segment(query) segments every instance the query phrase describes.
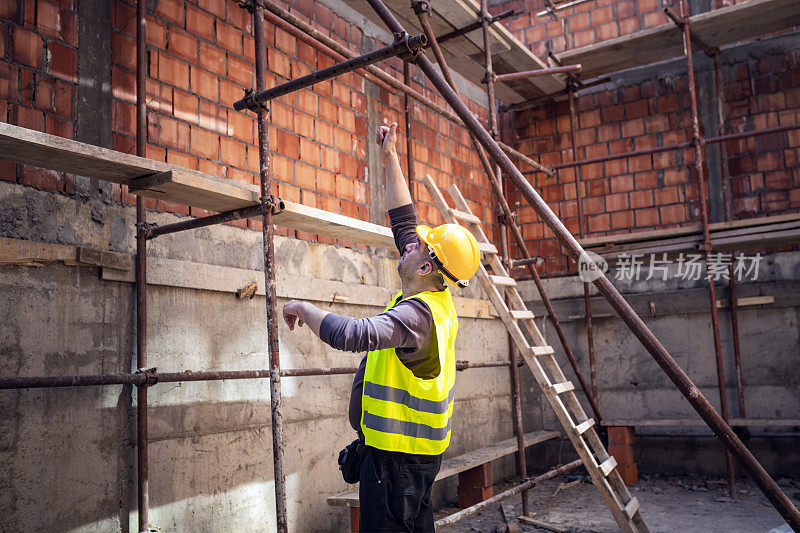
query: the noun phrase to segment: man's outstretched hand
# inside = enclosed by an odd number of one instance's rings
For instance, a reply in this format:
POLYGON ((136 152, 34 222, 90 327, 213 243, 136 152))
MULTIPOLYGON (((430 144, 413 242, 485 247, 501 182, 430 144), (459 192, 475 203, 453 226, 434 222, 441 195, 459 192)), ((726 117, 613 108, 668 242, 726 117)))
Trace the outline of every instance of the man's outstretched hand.
POLYGON ((393 123, 389 126, 381 126, 378 130, 376 136, 376 140, 379 146, 381 146, 383 153, 390 153, 396 149, 396 141, 397 137, 396 133, 397 127, 397 123, 393 123))
POLYGON ((303 314, 304 302, 293 300, 286 303, 283 308, 283 317, 290 330, 294 330, 295 324, 300 328, 304 323, 303 314))

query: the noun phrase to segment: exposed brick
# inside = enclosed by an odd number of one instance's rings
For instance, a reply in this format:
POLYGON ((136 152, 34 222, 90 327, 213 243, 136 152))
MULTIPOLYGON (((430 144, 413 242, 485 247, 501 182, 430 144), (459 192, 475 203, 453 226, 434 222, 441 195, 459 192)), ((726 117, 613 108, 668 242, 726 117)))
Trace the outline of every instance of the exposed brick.
POLYGON ((219 158, 219 136, 211 132, 195 126, 191 126, 191 151, 196 154, 206 158, 215 160, 219 158))
POLYGON ((227 59, 228 69, 228 79, 245 87, 249 87, 253 85, 254 66, 237 57, 229 54, 227 59))
POLYGON ((168 51, 177 56, 193 62, 197 62, 198 56, 198 51, 197 40, 190 34, 176 28, 171 28, 169 32, 168 41, 168 51))
POLYGON ((221 49, 213 45, 201 41, 199 44, 199 56, 202 67, 215 73, 222 76, 227 76, 226 61, 226 53, 221 49))
MULTIPOLYGON (((184 0, 159 0, 157 4, 155 12, 156 16, 163 18, 180 27, 184 27, 185 12, 184 5, 184 0)), ((135 24, 135 15, 133 15, 134 20, 133 24, 135 24)), ((135 34, 135 25, 133 31, 135 34)))
POLYGON ((226 110, 219 105, 203 100, 199 100, 199 114, 198 112, 199 125, 204 128, 222 135, 227 135, 227 121, 226 110))
POLYGON ((190 79, 191 91, 197 95, 207 99, 213 102, 219 102, 219 78, 214 74, 204 70, 194 65, 190 65, 190 79))
POLYGON ((224 48, 236 55, 241 56, 243 51, 243 34, 239 29, 218 20, 216 23, 216 31, 217 43, 224 48))
POLYGON ((226 136, 222 136, 220 139, 220 161, 224 164, 236 167, 243 168, 247 167, 247 149, 244 143, 234 140, 226 136))
POLYGON ((297 159, 299 156, 300 139, 297 135, 281 130, 277 130, 277 141, 278 151, 285 156, 297 159))
POLYGON ((40 36, 30 31, 20 28, 14 28, 12 35, 13 47, 12 47, 14 59, 26 65, 36 68, 41 68, 43 56, 43 42, 40 36))
POLYGON ((189 89, 189 84, 190 80, 189 73, 189 65, 188 63, 166 53, 160 52, 158 59, 158 78, 165 83, 187 90, 189 89))
POLYGON ((61 33, 63 28, 62 23, 62 10, 58 5, 45 1, 38 1, 36 7, 36 24, 38 32, 43 35, 63 40, 61 33))

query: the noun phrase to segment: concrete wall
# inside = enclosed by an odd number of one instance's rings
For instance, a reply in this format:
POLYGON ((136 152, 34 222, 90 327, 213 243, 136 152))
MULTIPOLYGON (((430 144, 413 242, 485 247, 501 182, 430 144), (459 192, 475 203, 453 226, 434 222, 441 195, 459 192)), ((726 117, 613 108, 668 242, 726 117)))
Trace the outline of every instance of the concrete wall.
MULTIPOLYGON (((0 480, 0 508, 5 509, 4 523, 20 531, 133 531, 136 526, 135 390, 126 386, 0 391, 0 460, 4 466, 0 480)), ((266 379, 219 382, 161 383, 149 389, 150 522, 164 531, 270 531, 275 526, 269 388, 266 379)), ((26 376, 128 372, 136 365, 132 283, 100 280, 99 268, 47 263, 40 267, 0 266, 0 376, 26 376)), ((205 289, 152 285, 148 289, 148 364, 161 371, 258 369, 267 368, 264 297, 243 300, 221 289, 209 276, 205 289)), ((337 453, 355 437, 346 419, 351 376, 332 376, 283 379, 288 507, 292 531, 341 531, 347 527, 347 509, 328 507, 324 498, 347 489, 336 468, 337 453)), ((100 221, 91 221, 92 203, 15 184, 0 183, 0 237, 99 247, 132 253, 134 209, 107 204, 100 221)), ((455 455, 513 436, 507 368, 471 369, 458 374, 452 444, 447 454, 455 455)), ((396 288, 396 260, 386 255, 280 237, 276 239, 278 274, 396 288)), ((259 233, 230 226, 222 226, 156 239, 149 247, 151 270, 159 257, 256 271, 260 268, 261 240, 259 233)), ((333 351, 304 328, 292 333, 281 323, 279 333, 282 365, 287 368, 318 366, 355 366, 361 355, 333 351)), ((475 361, 504 360, 509 356, 506 331, 498 320, 460 318, 457 359, 475 361)), ((321 304, 326 310, 363 317, 379 312, 386 302, 376 301, 371 305, 321 304)), ((496 464, 497 477, 513 473, 513 456, 496 464)), ((454 481, 437 490, 436 500, 455 498, 454 481)), ((151 214, 148 220, 163 223, 176 218, 169 214, 151 214)))
MULTIPOLYGON (((798 326, 800 303, 800 252, 783 252, 764 256, 757 279, 737 284, 737 297, 774 296, 773 304, 740 307, 738 311, 745 407, 748 418, 781 419, 800 419, 800 366, 800 330, 798 326)), ((592 303, 596 382, 601 413, 606 420, 695 419, 700 418, 593 286, 592 303)), ((674 263, 665 280, 620 281, 616 279, 616 268, 607 274, 634 309, 718 411, 720 405, 707 289, 704 281, 683 281, 676 273, 674 263)), ((693 427, 637 427, 638 460, 642 472, 662 472, 723 473, 725 467, 721 447, 701 423, 693 427)), ((590 381, 582 284, 577 277, 543 280, 585 379, 590 381)), ((798 427, 752 428, 750 445, 756 456, 771 473, 786 474, 800 470, 800 456, 796 452, 798 427)), ((729 308, 719 309, 721 338, 729 413, 731 417, 739 417, 729 308)), ((524 282, 521 289, 531 308, 543 317, 544 310, 533 282, 524 282)), ((567 359, 551 325, 546 324, 544 333, 563 365, 569 369, 567 359)), ((717 284, 717 299, 728 299, 727 282, 717 284)), ((556 422, 545 409, 544 427, 552 427, 556 422)), ((565 373, 573 380, 571 369, 565 373)))

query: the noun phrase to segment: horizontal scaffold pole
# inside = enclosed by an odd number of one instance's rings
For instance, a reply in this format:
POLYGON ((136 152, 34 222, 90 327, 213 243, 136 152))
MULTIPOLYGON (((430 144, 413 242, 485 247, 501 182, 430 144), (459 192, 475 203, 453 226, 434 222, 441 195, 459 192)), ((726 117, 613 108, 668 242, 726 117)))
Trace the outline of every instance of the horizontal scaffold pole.
POLYGON ((240 112, 244 109, 257 110, 270 100, 367 66, 392 57, 412 57, 421 52, 427 44, 427 40, 424 35, 410 36, 404 33, 395 35, 395 41, 390 45, 312 73, 302 77, 263 91, 251 93, 234 103, 234 109, 240 112))

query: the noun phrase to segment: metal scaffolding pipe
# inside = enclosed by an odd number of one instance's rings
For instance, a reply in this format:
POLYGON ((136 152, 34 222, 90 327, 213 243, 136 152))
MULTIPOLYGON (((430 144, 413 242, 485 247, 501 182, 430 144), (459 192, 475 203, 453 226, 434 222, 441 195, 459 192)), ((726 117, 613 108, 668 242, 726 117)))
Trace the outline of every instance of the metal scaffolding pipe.
MULTIPOLYGON (((0 378, 0 390, 95 386, 125 385, 127 384, 139 386, 145 385, 152 386, 158 383, 175 382, 209 381, 268 378, 273 374, 269 369, 257 370, 207 371, 158 372, 155 367, 128 374, 123 373, 90 375, 11 377, 0 378)), ((322 368, 307 368, 281 369, 277 371, 281 377, 303 377, 354 374, 358 367, 324 367, 322 368)), ((477 368, 508 367, 510 363, 506 361, 472 362, 465 361, 456 361, 456 371, 477 368)))
MULTIPOLYGON (((587 346, 590 374, 591 396, 596 400, 598 396, 596 381, 596 362, 594 350, 592 315, 589 283, 584 281, 583 286, 586 327, 587 346)), ((575 170, 575 182, 579 235, 580 240, 585 237, 585 223, 583 209, 583 197, 582 174, 579 166, 575 170)), ((570 81, 569 92, 570 140, 573 160, 577 159, 577 143, 576 134, 578 123, 576 114, 574 88, 570 81)))
MULTIPOLYGON (((737 457, 767 498, 790 525, 800 531, 800 513, 789 499, 741 441, 732 429, 719 415, 700 391, 603 273, 597 269, 595 285, 642 344, 724 445, 737 457)), ((525 198, 575 261, 579 260, 586 253, 581 246, 479 122, 437 71, 425 54, 417 57, 417 64, 484 147, 512 180, 525 198)), ((402 27, 381 0, 366 0, 392 32, 404 31, 402 27)))
MULTIPOLYGON (((269 127, 266 108, 262 105, 256 105, 255 109, 257 117, 260 185, 260 195, 262 219, 263 262, 265 279, 266 329, 269 356, 272 440, 276 517, 276 528, 279 533, 288 533, 284 464, 284 444, 281 390, 277 300, 276 293, 274 235, 272 204, 270 193, 272 184, 272 159, 269 147, 269 127)), ((256 79, 256 91, 262 95, 266 88, 267 68, 264 14, 263 2, 252 2, 256 79)))
MULTIPOLYGON (((147 363, 146 311, 147 305, 146 254, 146 237, 144 231, 146 224, 146 209, 145 198, 137 195, 136 202, 136 256, 135 260, 136 330, 136 338, 137 368, 145 368, 147 363)), ((137 496, 138 530, 142 532, 149 531, 148 518, 149 499, 148 454, 147 385, 143 384, 137 387, 137 496)), ((146 103, 146 19, 145 0, 137 0, 136 11, 137 26, 136 41, 136 151, 138 156, 146 158, 147 130, 146 103)))
POLYGON ((426 43, 425 35, 410 36, 405 34, 397 37, 392 44, 374 51, 353 58, 268 89, 259 90, 244 97, 233 104, 235 110, 240 111, 247 109, 255 111, 272 99, 291 93, 332 78, 354 71, 395 56, 413 56, 421 51, 426 43))
POLYGON ((494 80, 497 82, 504 82, 513 80, 548 75, 581 71, 581 64, 576 64, 574 65, 570 65, 526 71, 496 75, 494 75, 494 80))
POLYGON ((435 527, 439 528, 447 526, 457 522, 464 518, 478 513, 519 493, 530 489, 541 482, 552 479, 580 466, 583 464, 581 460, 577 460, 562 466, 557 467, 550 470, 544 474, 528 480, 512 488, 470 507, 468 507, 458 512, 443 518, 435 522, 435 527))
MULTIPOLYGON (((688 86, 691 107, 693 142, 695 157, 694 161, 699 187, 701 219, 702 224, 703 244, 702 248, 705 258, 712 329, 717 377, 721 409, 724 422, 728 423, 729 417, 719 323, 717 306, 716 290, 713 275, 709 266, 712 261, 712 249, 708 225, 708 213, 705 169, 703 165, 704 158, 704 140, 700 132, 698 108, 695 84, 691 43, 692 43, 689 25, 689 8, 686 0, 681 0, 680 5, 682 19, 679 24, 683 38, 684 53, 686 57, 688 86)), ((726 450, 725 454, 729 492, 731 499, 736 497, 733 458, 730 451, 726 450)))
MULTIPOLYGON (((592 158, 555 164, 551 167, 556 170, 626 158, 692 147, 694 143, 693 141, 689 141, 652 148, 625 152, 592 158)), ((782 132, 796 129, 800 129, 800 124, 792 124, 781 126, 761 129, 738 133, 706 138, 704 144, 709 144, 718 143, 745 138, 782 132)), ((522 174, 532 174, 532 171, 526 171, 522 174)))
MULTIPOLYGON (((409 192, 413 203, 415 193, 414 180, 413 157, 412 124, 412 114, 411 99, 408 94, 404 94, 404 108, 406 123, 406 149, 407 177, 409 192)), ((410 87, 411 79, 410 69, 411 65, 408 61, 404 61, 403 66, 404 84, 410 87)))
POLYGON ((250 218, 260 214, 261 210, 261 204, 257 205, 203 217, 195 218, 171 224, 161 226, 155 225, 149 225, 145 228, 146 238, 151 239, 164 235, 229 222, 235 220, 250 218))

